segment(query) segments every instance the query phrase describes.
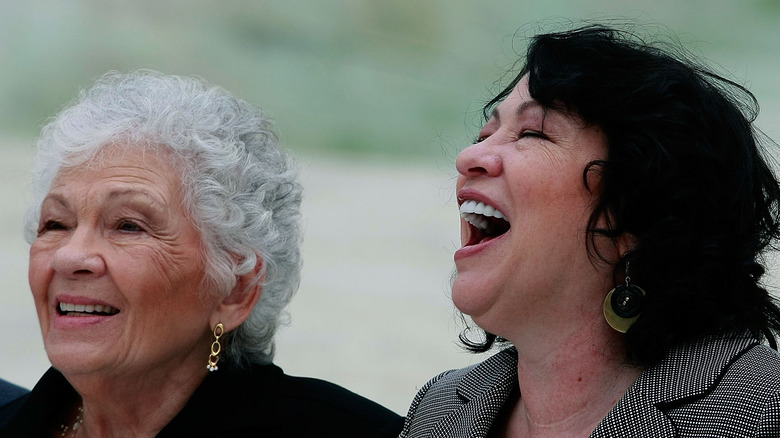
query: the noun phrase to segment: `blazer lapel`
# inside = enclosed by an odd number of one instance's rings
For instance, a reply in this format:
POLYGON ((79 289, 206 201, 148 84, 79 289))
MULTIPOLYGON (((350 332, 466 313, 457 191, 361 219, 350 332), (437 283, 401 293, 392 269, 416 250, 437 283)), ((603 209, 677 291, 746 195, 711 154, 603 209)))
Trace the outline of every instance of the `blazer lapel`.
POLYGON ((656 404, 656 400, 652 396, 648 397, 648 390, 652 391, 653 385, 660 383, 658 376, 644 372, 639 379, 635 382, 601 422, 589 437, 593 438, 632 437, 646 437, 671 438, 676 436, 673 423, 656 404))
POLYGON ((645 369, 637 380, 591 434, 591 438, 622 436, 637 436, 676 437, 675 427, 664 411, 678 404, 702 397, 708 393, 728 367, 742 352, 757 344, 756 340, 745 333, 744 335, 718 336, 709 337, 697 342, 672 349, 665 359, 657 365, 645 369))
POLYGON ((433 431, 430 437, 437 438, 474 438, 487 436, 494 421, 517 386, 517 358, 515 348, 508 348, 491 357, 464 376, 456 390, 462 404, 441 421, 433 431))

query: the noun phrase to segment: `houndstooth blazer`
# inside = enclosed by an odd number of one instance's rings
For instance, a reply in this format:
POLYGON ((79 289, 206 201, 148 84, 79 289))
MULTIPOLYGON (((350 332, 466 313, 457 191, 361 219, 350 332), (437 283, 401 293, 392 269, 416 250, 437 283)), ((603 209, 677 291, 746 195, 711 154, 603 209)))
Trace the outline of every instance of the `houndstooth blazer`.
MULTIPOLYGON (((645 369, 638 378, 592 433, 589 437, 780 437, 780 354, 747 335, 723 337, 712 337, 672 350, 660 364, 645 369)), ((446 372, 432 379, 418 393, 411 405, 400 438, 474 438, 487 436, 495 419, 517 385, 517 357, 515 348, 509 348, 474 366, 446 372)))

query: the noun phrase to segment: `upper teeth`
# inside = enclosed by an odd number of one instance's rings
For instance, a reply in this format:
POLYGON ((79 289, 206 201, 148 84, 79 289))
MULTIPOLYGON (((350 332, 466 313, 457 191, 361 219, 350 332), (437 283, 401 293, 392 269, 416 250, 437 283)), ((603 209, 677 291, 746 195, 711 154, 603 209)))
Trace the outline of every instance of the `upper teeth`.
POLYGON ((462 218, 478 228, 483 229, 487 229, 489 222, 484 216, 493 217, 506 220, 506 217, 499 211, 492 206, 475 200, 469 200, 462 203, 459 210, 462 218))
POLYGON ((60 311, 65 312, 76 312, 91 313, 95 312, 113 314, 118 313, 118 309, 111 306, 105 305, 92 305, 74 304, 70 303, 60 302, 59 305, 60 311))
POLYGON ((465 214, 472 213, 495 217, 501 219, 506 219, 504 215, 499 211, 492 206, 478 201, 472 200, 468 200, 463 203, 460 207, 460 213, 463 217, 465 214))

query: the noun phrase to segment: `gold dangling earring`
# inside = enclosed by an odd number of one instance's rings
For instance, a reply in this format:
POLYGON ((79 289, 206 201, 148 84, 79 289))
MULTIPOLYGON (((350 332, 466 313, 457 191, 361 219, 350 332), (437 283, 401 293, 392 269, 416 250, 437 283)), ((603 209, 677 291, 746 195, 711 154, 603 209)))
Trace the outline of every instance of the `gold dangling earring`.
POLYGON ((213 333, 215 339, 211 346, 211 351, 208 359, 207 368, 210 372, 214 372, 218 369, 217 364, 219 360, 219 355, 221 351, 221 345, 219 341, 224 332, 224 327, 222 323, 217 323, 214 328, 213 333))
POLYGON ((631 281, 628 271, 630 262, 626 262, 626 270, 625 285, 618 286, 610 291, 605 298, 603 305, 603 310, 604 316, 608 324, 615 330, 621 333, 626 333, 640 315, 646 293, 643 289, 631 283, 631 281))

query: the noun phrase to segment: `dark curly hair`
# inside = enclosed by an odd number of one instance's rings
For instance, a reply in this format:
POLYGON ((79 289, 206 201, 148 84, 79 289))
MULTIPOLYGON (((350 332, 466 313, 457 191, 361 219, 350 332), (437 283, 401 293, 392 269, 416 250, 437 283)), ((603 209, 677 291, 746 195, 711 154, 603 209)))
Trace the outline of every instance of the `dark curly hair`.
MULTIPOLYGON (((712 334, 746 330, 776 348, 775 333, 780 332, 780 308, 759 281, 764 273, 761 254, 779 235, 780 187, 760 147, 774 144, 751 124, 759 112, 756 99, 746 88, 691 60, 684 50, 646 42, 634 33, 593 24, 569 31, 533 36, 522 67, 516 78, 483 108, 484 117, 516 87, 522 76, 529 75, 529 94, 545 107, 569 112, 602 129, 607 141, 608 159, 591 163, 582 171, 585 187, 589 171, 599 172, 602 183, 587 227, 590 257, 602 259, 595 244, 598 239, 631 235, 636 245, 615 264, 613 276, 616 282, 624 275, 626 263, 630 263, 632 281, 648 292, 641 315, 624 336, 629 362, 647 366, 661 360, 672 346, 712 334)), ((487 351, 499 338, 487 332, 484 342, 470 341, 465 331, 460 340, 473 352, 487 351)))

